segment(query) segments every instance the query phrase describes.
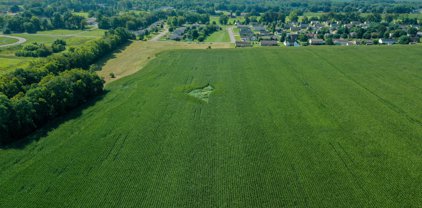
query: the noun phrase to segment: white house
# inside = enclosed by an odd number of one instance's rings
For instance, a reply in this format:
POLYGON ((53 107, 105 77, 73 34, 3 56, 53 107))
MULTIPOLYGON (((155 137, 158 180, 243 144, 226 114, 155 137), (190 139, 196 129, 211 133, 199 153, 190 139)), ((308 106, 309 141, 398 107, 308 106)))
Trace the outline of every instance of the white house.
POLYGON ((378 42, 380 43, 378 44, 381 44, 392 45, 396 43, 397 42, 393 39, 388 39, 380 38, 378 42))

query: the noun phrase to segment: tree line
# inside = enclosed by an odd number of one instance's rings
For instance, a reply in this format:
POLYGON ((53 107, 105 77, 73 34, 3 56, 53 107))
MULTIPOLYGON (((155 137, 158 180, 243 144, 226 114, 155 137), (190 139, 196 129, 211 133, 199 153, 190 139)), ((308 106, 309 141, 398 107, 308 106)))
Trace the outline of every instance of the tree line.
POLYGON ((4 144, 15 141, 30 133, 53 118, 66 113, 102 92, 104 81, 93 72, 89 70, 91 65, 99 59, 112 51, 133 37, 128 31, 122 28, 106 32, 102 39, 94 41, 87 45, 79 48, 73 48, 62 53, 53 55, 38 63, 26 69, 17 69, 0 77, 0 144, 4 144))
POLYGON ((26 45, 20 50, 18 50, 15 54, 16 56, 27 57, 45 57, 51 55, 51 54, 60 52, 65 50, 66 48, 66 42, 63 40, 59 39, 55 40, 51 46, 52 47, 49 47, 44 44, 40 44, 36 42, 32 43, 33 44, 26 45))
POLYGON ((62 14, 58 12, 53 13, 52 16, 44 17, 40 17, 36 16, 29 12, 24 12, 24 13, 11 16, 6 16, 0 17, 0 28, 3 28, 3 33, 7 34, 14 33, 21 33, 25 32, 30 33, 35 33, 41 31, 56 29, 70 29, 74 30, 81 29, 85 29, 86 25, 86 22, 84 17, 72 14, 71 12, 66 12, 62 14))

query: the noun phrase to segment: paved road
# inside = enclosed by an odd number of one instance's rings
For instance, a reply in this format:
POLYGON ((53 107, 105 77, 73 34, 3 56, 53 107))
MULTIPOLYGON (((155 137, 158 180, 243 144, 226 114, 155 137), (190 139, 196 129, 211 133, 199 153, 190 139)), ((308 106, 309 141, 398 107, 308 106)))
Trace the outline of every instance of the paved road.
POLYGON ((154 42, 158 41, 168 33, 169 31, 167 27, 168 26, 165 26, 163 31, 162 31, 157 35, 148 41, 150 41, 154 42))
POLYGON ((22 44, 26 42, 27 40, 25 38, 13 36, 5 35, 0 35, 0 37, 2 37, 15 39, 19 40, 17 42, 10 44, 0 45, 0 48, 14 46, 22 44))
POLYGON ((236 41, 234 34, 233 27, 228 27, 227 29, 230 37, 230 41, 231 43, 235 43, 236 41))

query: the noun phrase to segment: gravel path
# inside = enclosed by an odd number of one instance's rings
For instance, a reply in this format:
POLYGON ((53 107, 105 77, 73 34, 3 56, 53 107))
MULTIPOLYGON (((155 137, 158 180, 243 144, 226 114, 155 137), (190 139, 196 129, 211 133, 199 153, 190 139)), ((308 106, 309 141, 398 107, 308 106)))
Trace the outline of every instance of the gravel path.
POLYGON ((19 40, 17 42, 10 44, 0 45, 0 48, 8 47, 13 46, 19 45, 25 43, 27 40, 25 38, 13 36, 5 35, 0 35, 0 37, 2 37, 15 39, 19 40))
POLYGON ((233 30, 233 27, 228 27, 227 29, 230 37, 230 41, 231 43, 235 43, 236 41, 233 30))
POLYGON ((154 42, 158 41, 168 33, 169 31, 166 25, 164 29, 164 30, 157 35, 148 41, 150 41, 154 42))

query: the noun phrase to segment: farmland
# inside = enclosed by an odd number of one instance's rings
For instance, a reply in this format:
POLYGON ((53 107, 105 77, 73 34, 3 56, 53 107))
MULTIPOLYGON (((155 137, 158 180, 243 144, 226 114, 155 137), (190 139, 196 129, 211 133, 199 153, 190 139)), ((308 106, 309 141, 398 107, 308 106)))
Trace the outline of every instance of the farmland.
MULTIPOLYGON (((137 73, 108 84, 104 96, 67 116, 56 121, 20 143, 0 149, 0 207, 271 207, 420 207, 422 203, 422 139, 422 63, 420 46, 364 47, 322 47, 181 50, 159 53, 147 66, 137 73), (207 103, 191 95, 190 91, 213 88, 207 103)), ((145 56, 141 52, 131 56, 145 56)))

